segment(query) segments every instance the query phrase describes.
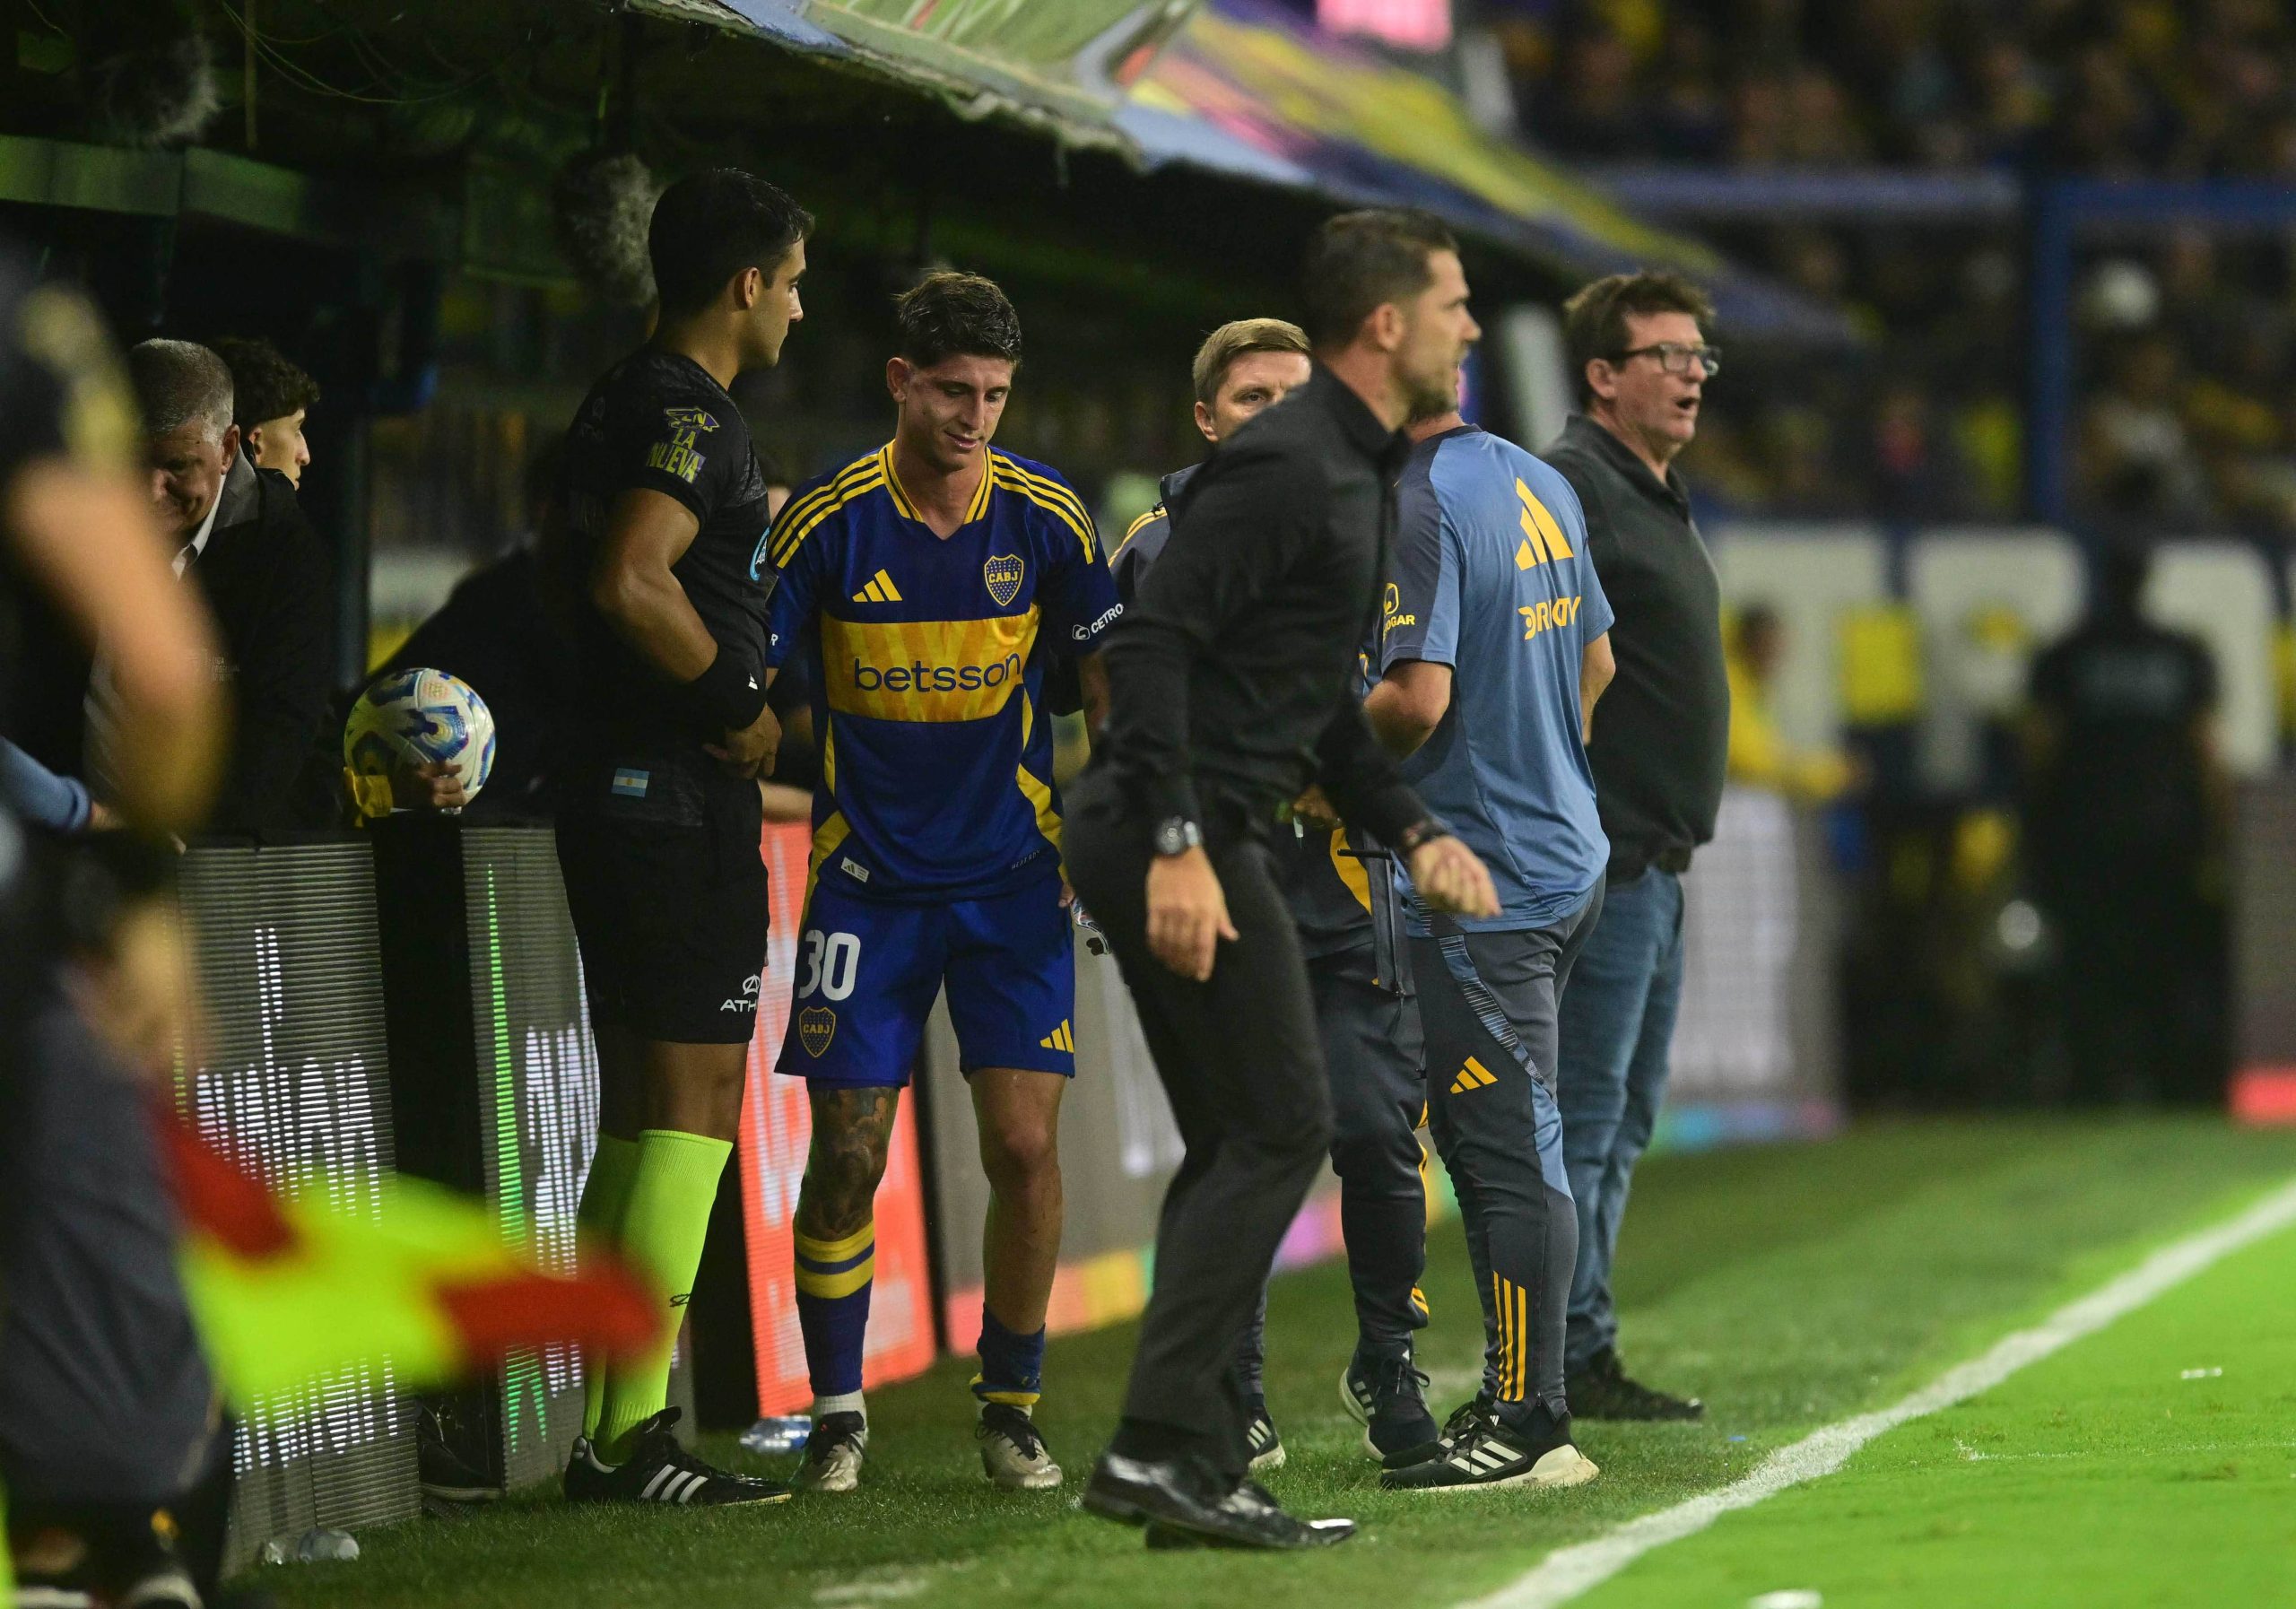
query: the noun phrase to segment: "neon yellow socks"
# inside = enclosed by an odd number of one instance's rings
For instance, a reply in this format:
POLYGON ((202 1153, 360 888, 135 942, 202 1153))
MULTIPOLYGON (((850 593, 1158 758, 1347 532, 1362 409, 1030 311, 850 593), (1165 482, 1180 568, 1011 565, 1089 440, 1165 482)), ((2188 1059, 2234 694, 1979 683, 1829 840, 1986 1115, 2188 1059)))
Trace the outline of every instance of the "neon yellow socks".
MULTIPOLYGON (((604 1244, 619 1247, 621 1225, 639 1155, 639 1144, 601 1132, 578 1207, 577 1223, 585 1237, 604 1244)), ((587 1356, 584 1361, 584 1405, 583 1436, 596 1441, 604 1395, 604 1364, 602 1359, 587 1356)))
POLYGON ((720 1177, 732 1151, 731 1143, 677 1131, 649 1129, 641 1132, 618 1240, 625 1258, 665 1293, 665 1330, 657 1348, 608 1368, 596 1439, 602 1462, 616 1463, 627 1456, 629 1433, 664 1409, 678 1321, 683 1318, 700 1258, 720 1177))

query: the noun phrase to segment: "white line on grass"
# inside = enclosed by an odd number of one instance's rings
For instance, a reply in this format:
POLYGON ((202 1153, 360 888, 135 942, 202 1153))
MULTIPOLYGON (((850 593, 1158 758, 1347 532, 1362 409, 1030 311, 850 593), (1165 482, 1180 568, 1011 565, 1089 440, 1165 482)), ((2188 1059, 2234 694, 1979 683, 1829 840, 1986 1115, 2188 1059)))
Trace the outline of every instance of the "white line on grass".
POLYGON ((1865 1444, 1906 1422, 1950 1407, 1998 1385, 2021 1370, 2109 1325, 2223 1258, 2296 1221, 2296 1184, 2292 1182, 2236 1217, 2162 1248, 2135 1268, 2060 1309, 2038 1326, 2006 1336, 1981 1356, 1961 1364, 1888 1407, 1825 1426, 1764 1459, 1752 1472, 1728 1485, 1628 1522, 1590 1541, 1559 1549, 1514 1582, 1460 1609, 1548 1609, 1567 1603, 1613 1577, 1648 1552, 1694 1535, 1729 1512, 1752 1506, 1787 1488, 1835 1473, 1865 1444))

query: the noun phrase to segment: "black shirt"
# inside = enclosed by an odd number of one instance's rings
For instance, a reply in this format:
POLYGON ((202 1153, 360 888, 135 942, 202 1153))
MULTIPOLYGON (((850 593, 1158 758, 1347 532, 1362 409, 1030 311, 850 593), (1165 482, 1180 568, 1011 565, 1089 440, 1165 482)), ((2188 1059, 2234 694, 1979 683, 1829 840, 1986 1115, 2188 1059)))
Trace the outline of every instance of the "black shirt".
POLYGON ((700 529, 671 570, 720 649, 742 667, 761 674, 768 639, 768 605, 775 577, 766 561, 767 486, 744 419, 726 389, 691 358, 647 347, 619 362, 596 383, 576 416, 567 441, 563 541, 547 548, 552 588, 571 604, 578 668, 575 690, 581 735, 603 752, 633 746, 700 753, 700 744, 718 740, 686 689, 623 640, 589 599, 589 585, 614 500, 626 491, 647 489, 672 497, 694 514, 700 529))
POLYGON ((1352 391, 1319 364, 1309 384, 1242 425, 1191 478, 1173 508, 1171 537, 1102 648, 1111 684, 1111 713, 1097 760, 1111 765, 1134 808, 1152 826, 1175 815, 1204 821, 1207 806, 1264 832, 1278 806, 1319 779, 1344 817, 1391 843, 1424 812, 1365 721, 1356 691, 1360 647, 1372 631, 1396 516, 1392 485, 1409 443, 1384 427, 1352 391))
POLYGON ((2217 702, 2214 663, 2200 640, 2128 614, 2094 614, 2037 659, 2031 675, 2032 701, 2058 726, 2053 762, 2038 780, 2033 813, 2033 860, 2041 866, 2069 865, 2097 855, 2140 855, 2152 860, 2184 861, 2197 857, 2205 846, 2208 815, 2201 719, 2217 702))
POLYGON ((220 490, 214 526, 204 548, 188 560, 182 579, 204 598, 214 621, 221 651, 212 674, 222 685, 234 718, 224 772, 206 827, 213 832, 325 827, 335 818, 334 780, 340 770, 339 732, 326 731, 335 667, 335 588, 326 550, 300 510, 292 484, 277 471, 255 468, 244 448, 220 490))
POLYGON ((1572 415, 1561 435, 1540 455, 1567 479, 1583 506, 1596 570, 1615 616, 1610 634, 1617 674, 1596 709, 1588 749, 1602 827, 1612 843, 1608 875, 1613 885, 1633 879, 1654 863, 1681 870, 1693 848, 1713 836, 1725 777, 1730 709, 1718 576, 1693 521, 1680 476, 1670 470, 1663 483, 1612 431, 1584 415, 1572 415))
MULTIPOLYGON (((1390 861, 1366 832, 1309 831, 1296 825, 1289 831, 1279 829, 1272 837, 1282 889, 1299 928, 1304 952, 1313 958, 1351 950, 1372 942, 1375 909, 1389 931, 1396 931, 1390 861)), ((1109 561, 1119 596, 1128 609, 1171 535, 1170 505, 1179 499, 1201 465, 1197 464, 1164 476, 1160 484, 1161 501, 1134 523, 1109 561)))

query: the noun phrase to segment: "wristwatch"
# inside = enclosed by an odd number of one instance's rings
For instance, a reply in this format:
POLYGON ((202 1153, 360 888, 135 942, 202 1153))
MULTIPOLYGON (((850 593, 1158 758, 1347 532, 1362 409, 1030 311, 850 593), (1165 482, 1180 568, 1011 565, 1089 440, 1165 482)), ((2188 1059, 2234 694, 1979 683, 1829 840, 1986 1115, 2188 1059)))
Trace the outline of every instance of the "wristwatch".
POLYGON ((1203 839, 1198 823, 1186 817, 1176 815, 1165 819, 1156 828, 1152 840, 1154 851, 1159 857, 1177 856, 1201 846, 1203 839))

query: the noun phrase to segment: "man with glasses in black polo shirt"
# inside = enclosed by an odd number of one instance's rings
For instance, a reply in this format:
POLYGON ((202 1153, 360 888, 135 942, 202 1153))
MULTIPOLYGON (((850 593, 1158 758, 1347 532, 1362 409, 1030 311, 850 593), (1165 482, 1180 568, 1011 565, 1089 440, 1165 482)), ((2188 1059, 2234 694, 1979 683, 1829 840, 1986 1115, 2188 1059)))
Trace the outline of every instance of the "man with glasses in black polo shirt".
POLYGON ((1564 305, 1566 344, 1582 407, 1543 456, 1568 481, 1583 506, 1596 575, 1616 616, 1610 635, 1617 668, 1587 742, 1603 829, 1610 842, 1605 909, 1579 956, 1558 1023, 1562 1149, 1580 1229, 1565 1344, 1567 1395, 1574 1416, 1586 1419, 1697 1420, 1703 1405, 1648 1387, 1628 1377, 1619 1361, 1610 1266, 1635 1164, 1650 1140, 1665 1088, 1683 973, 1683 874, 1695 848, 1712 838, 1724 780, 1729 710, 1718 578, 1672 461, 1694 437, 1705 383, 1718 371, 1719 352, 1704 339, 1713 309, 1699 288, 1671 274, 1615 274, 1583 288, 1564 305))

